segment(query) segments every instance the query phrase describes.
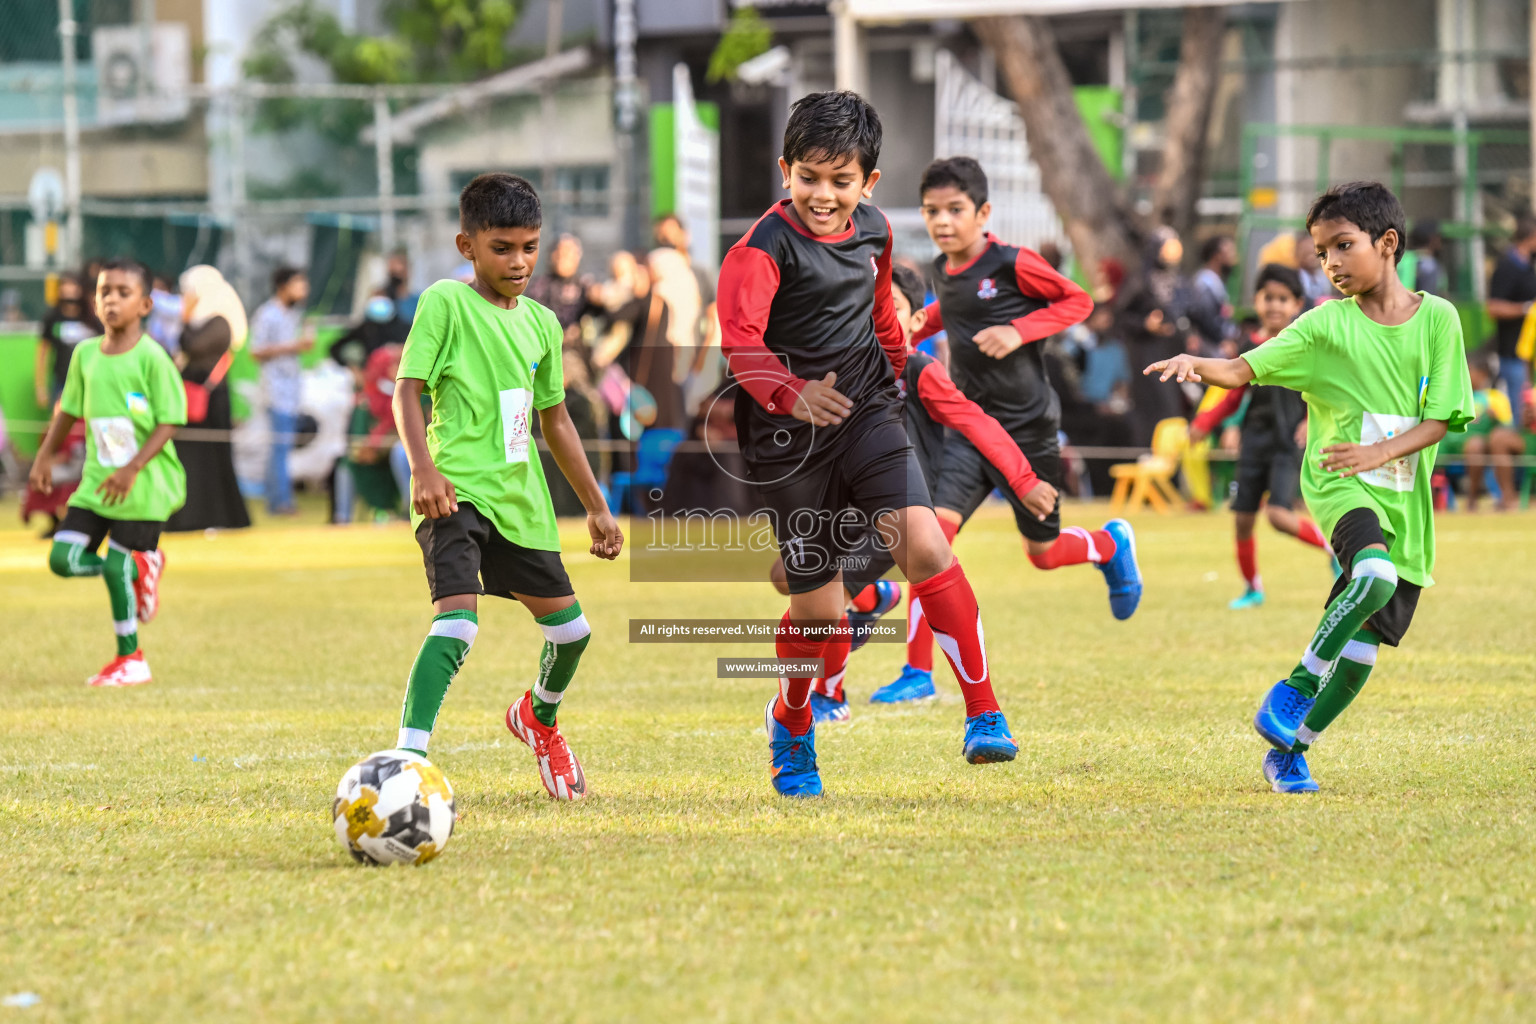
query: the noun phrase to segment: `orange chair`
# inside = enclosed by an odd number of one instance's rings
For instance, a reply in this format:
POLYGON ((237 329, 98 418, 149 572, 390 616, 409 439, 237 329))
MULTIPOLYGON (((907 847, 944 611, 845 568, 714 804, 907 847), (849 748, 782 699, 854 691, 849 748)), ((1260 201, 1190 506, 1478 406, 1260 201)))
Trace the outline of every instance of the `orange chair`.
POLYGON ((1113 512, 1138 510, 1144 502, 1162 514, 1170 514, 1182 499, 1172 480, 1180 467, 1180 459, 1188 443, 1188 421, 1180 417, 1163 419, 1155 426, 1150 453, 1140 456, 1136 462, 1110 466, 1110 476, 1115 482, 1109 503, 1113 512))

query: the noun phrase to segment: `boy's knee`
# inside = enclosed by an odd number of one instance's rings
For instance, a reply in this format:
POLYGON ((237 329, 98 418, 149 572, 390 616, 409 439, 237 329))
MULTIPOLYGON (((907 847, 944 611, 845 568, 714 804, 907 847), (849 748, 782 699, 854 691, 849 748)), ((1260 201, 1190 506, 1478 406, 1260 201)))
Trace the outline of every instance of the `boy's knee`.
POLYGON ((74 575, 71 559, 72 546, 55 541, 51 549, 48 562, 50 570, 56 575, 62 577, 70 577, 74 575))

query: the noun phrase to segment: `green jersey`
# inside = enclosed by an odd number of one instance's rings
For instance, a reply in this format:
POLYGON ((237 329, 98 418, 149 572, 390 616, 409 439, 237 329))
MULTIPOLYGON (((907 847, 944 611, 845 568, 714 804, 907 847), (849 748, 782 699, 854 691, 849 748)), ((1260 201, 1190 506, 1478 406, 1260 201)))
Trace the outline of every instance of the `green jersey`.
POLYGON ((168 353, 146 333, 129 351, 110 355, 101 351, 102 337, 78 344, 69 365, 61 398, 61 411, 86 422, 86 459, 80 484, 67 504, 86 509, 112 520, 164 522, 185 503, 187 478, 171 441, 144 466, 122 503, 107 505, 97 490, 112 474, 133 460, 158 424, 184 425, 187 419, 185 390, 179 374, 168 353))
MULTIPOLYGON (((458 500, 471 502, 507 540, 530 549, 560 551, 558 525, 530 428, 530 414, 563 402, 562 331, 552 311, 523 295, 509 311, 490 303, 465 283, 441 280, 422 293, 401 360, 397 377, 423 380, 432 400, 432 417, 427 429, 428 449, 438 470, 453 484, 458 500)), ((413 512, 413 528, 424 518, 413 512)))
POLYGON ((1473 401, 1459 321, 1453 305, 1443 299, 1420 292, 1422 305, 1404 325, 1386 326, 1369 319, 1354 298, 1330 301, 1302 315, 1275 338, 1242 356, 1253 370, 1256 383, 1299 390, 1308 404, 1308 441, 1302 476, 1302 495, 1327 536, 1346 512, 1364 507, 1376 513, 1400 577, 1421 586, 1431 586, 1435 551, 1431 481, 1438 445, 1350 478, 1321 468, 1324 447, 1346 443, 1371 444, 1400 434, 1427 419, 1447 421, 1450 431, 1464 431, 1473 416, 1473 401))

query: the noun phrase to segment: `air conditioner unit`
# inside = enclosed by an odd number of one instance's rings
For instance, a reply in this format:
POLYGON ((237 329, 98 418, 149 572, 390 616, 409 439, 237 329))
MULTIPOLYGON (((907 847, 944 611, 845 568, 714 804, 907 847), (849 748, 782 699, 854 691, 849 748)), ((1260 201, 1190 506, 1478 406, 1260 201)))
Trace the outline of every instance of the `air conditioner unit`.
POLYGON ((158 23, 150 27, 139 25, 100 27, 92 32, 92 49, 98 85, 96 109, 98 124, 160 123, 185 119, 189 115, 190 39, 187 25, 180 23, 158 23))

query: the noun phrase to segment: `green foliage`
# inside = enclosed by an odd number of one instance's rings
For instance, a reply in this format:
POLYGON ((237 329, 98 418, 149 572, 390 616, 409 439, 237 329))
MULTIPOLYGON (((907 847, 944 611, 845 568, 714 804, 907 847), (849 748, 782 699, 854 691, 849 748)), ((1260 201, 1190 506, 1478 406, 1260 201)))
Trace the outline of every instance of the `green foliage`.
POLYGON ((739 7, 734 12, 709 61, 706 78, 711 83, 734 79, 740 65, 768 51, 772 47, 773 35, 771 26, 751 7, 739 7))

